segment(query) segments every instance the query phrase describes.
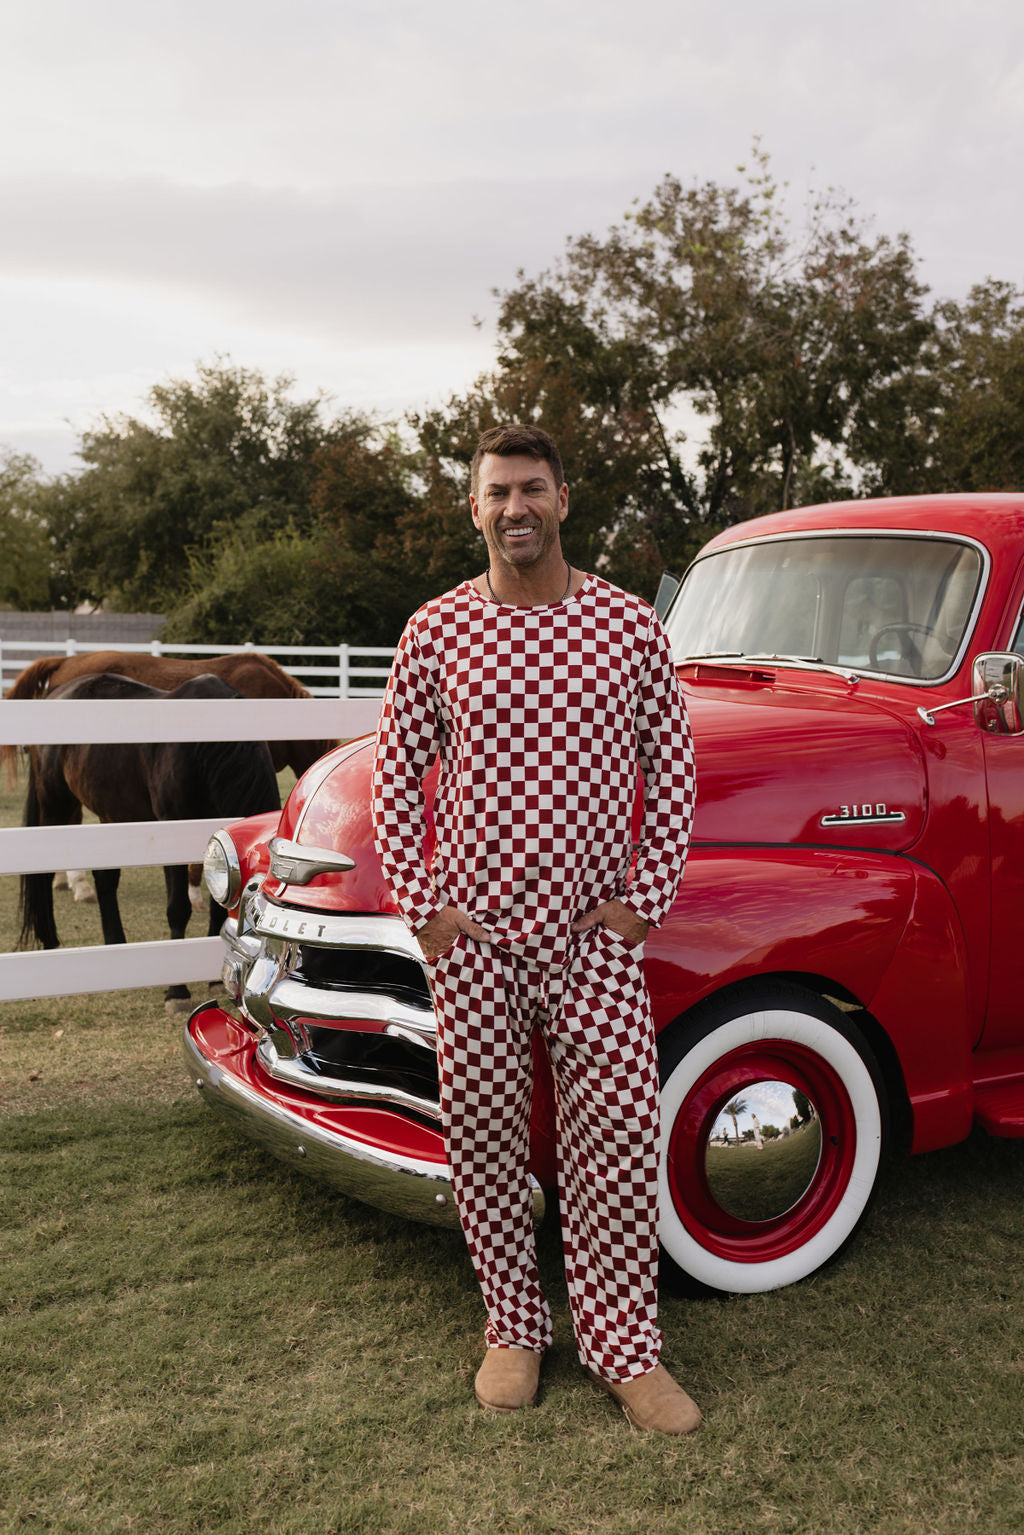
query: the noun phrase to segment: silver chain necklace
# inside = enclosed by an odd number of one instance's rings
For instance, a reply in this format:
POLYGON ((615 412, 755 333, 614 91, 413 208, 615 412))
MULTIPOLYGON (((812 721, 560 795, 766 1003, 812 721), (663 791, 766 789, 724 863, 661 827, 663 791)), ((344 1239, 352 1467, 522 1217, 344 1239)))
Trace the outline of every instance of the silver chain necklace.
MULTIPOLYGON (((502 603, 495 592, 490 577, 489 568, 485 573, 488 589, 493 600, 501 605, 522 606, 522 605, 502 603)), ((568 596, 572 581, 572 568, 567 560, 566 562, 567 576, 567 584, 562 596, 558 601, 561 602, 568 596)), ((527 606, 533 606, 529 604, 527 606)))

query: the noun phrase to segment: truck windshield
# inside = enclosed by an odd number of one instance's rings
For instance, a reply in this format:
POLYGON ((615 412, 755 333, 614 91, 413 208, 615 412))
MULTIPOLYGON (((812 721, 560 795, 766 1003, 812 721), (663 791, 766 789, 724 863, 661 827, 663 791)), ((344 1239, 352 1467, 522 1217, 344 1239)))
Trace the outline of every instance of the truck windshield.
POLYGON ((690 568, 666 621, 676 661, 696 657, 797 659, 924 680, 937 680, 949 672, 964 640, 982 575, 982 557, 975 546, 932 536, 851 534, 779 537, 727 548, 699 560, 690 568))

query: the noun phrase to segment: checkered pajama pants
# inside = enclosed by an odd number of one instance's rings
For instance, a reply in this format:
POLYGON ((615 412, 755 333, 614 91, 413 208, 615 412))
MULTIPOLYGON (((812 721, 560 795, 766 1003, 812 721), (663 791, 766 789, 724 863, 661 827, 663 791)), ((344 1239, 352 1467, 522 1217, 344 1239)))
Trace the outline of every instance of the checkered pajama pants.
POLYGON ((564 969, 535 968, 497 945, 475 943, 464 934, 430 966, 437 1018, 441 1101, 453 1190, 488 1314, 486 1342, 543 1350, 551 1343, 551 1317, 538 1279, 528 1173, 533 1027, 542 1029, 556 1084, 559 1187, 567 1284, 580 1362, 611 1381, 627 1381, 655 1368, 662 1338, 656 1324, 658 1103, 656 1046, 639 951, 601 925, 580 933, 574 953, 564 969))

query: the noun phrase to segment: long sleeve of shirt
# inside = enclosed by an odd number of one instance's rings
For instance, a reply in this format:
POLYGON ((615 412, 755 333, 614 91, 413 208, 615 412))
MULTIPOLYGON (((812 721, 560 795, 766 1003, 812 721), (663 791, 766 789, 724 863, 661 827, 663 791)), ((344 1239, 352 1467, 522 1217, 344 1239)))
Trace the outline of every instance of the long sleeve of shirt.
POLYGON ((409 625, 401 638, 388 683, 379 720, 373 790, 373 811, 376 845, 383 873, 404 920, 415 934, 447 903, 438 898, 426 866, 424 844, 427 827, 423 779, 439 749, 441 737, 429 673, 421 655, 415 630, 409 625))
POLYGON ((695 805, 695 773, 692 740, 684 700, 672 661, 668 639, 653 613, 648 658, 640 681, 636 719, 638 759, 643 779, 643 818, 635 868, 624 903, 654 926, 660 925, 671 906, 683 873, 695 805))

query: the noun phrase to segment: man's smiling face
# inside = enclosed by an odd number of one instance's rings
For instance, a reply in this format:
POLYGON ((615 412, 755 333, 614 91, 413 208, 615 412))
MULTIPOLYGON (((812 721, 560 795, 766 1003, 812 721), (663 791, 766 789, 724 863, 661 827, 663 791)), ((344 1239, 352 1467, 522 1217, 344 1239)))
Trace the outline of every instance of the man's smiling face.
POLYGON ((533 567, 547 559, 562 560, 558 526, 567 514, 568 486, 556 487, 550 464, 524 455, 486 454, 479 465, 478 494, 470 497, 474 524, 483 534, 493 560, 518 568, 533 567))

